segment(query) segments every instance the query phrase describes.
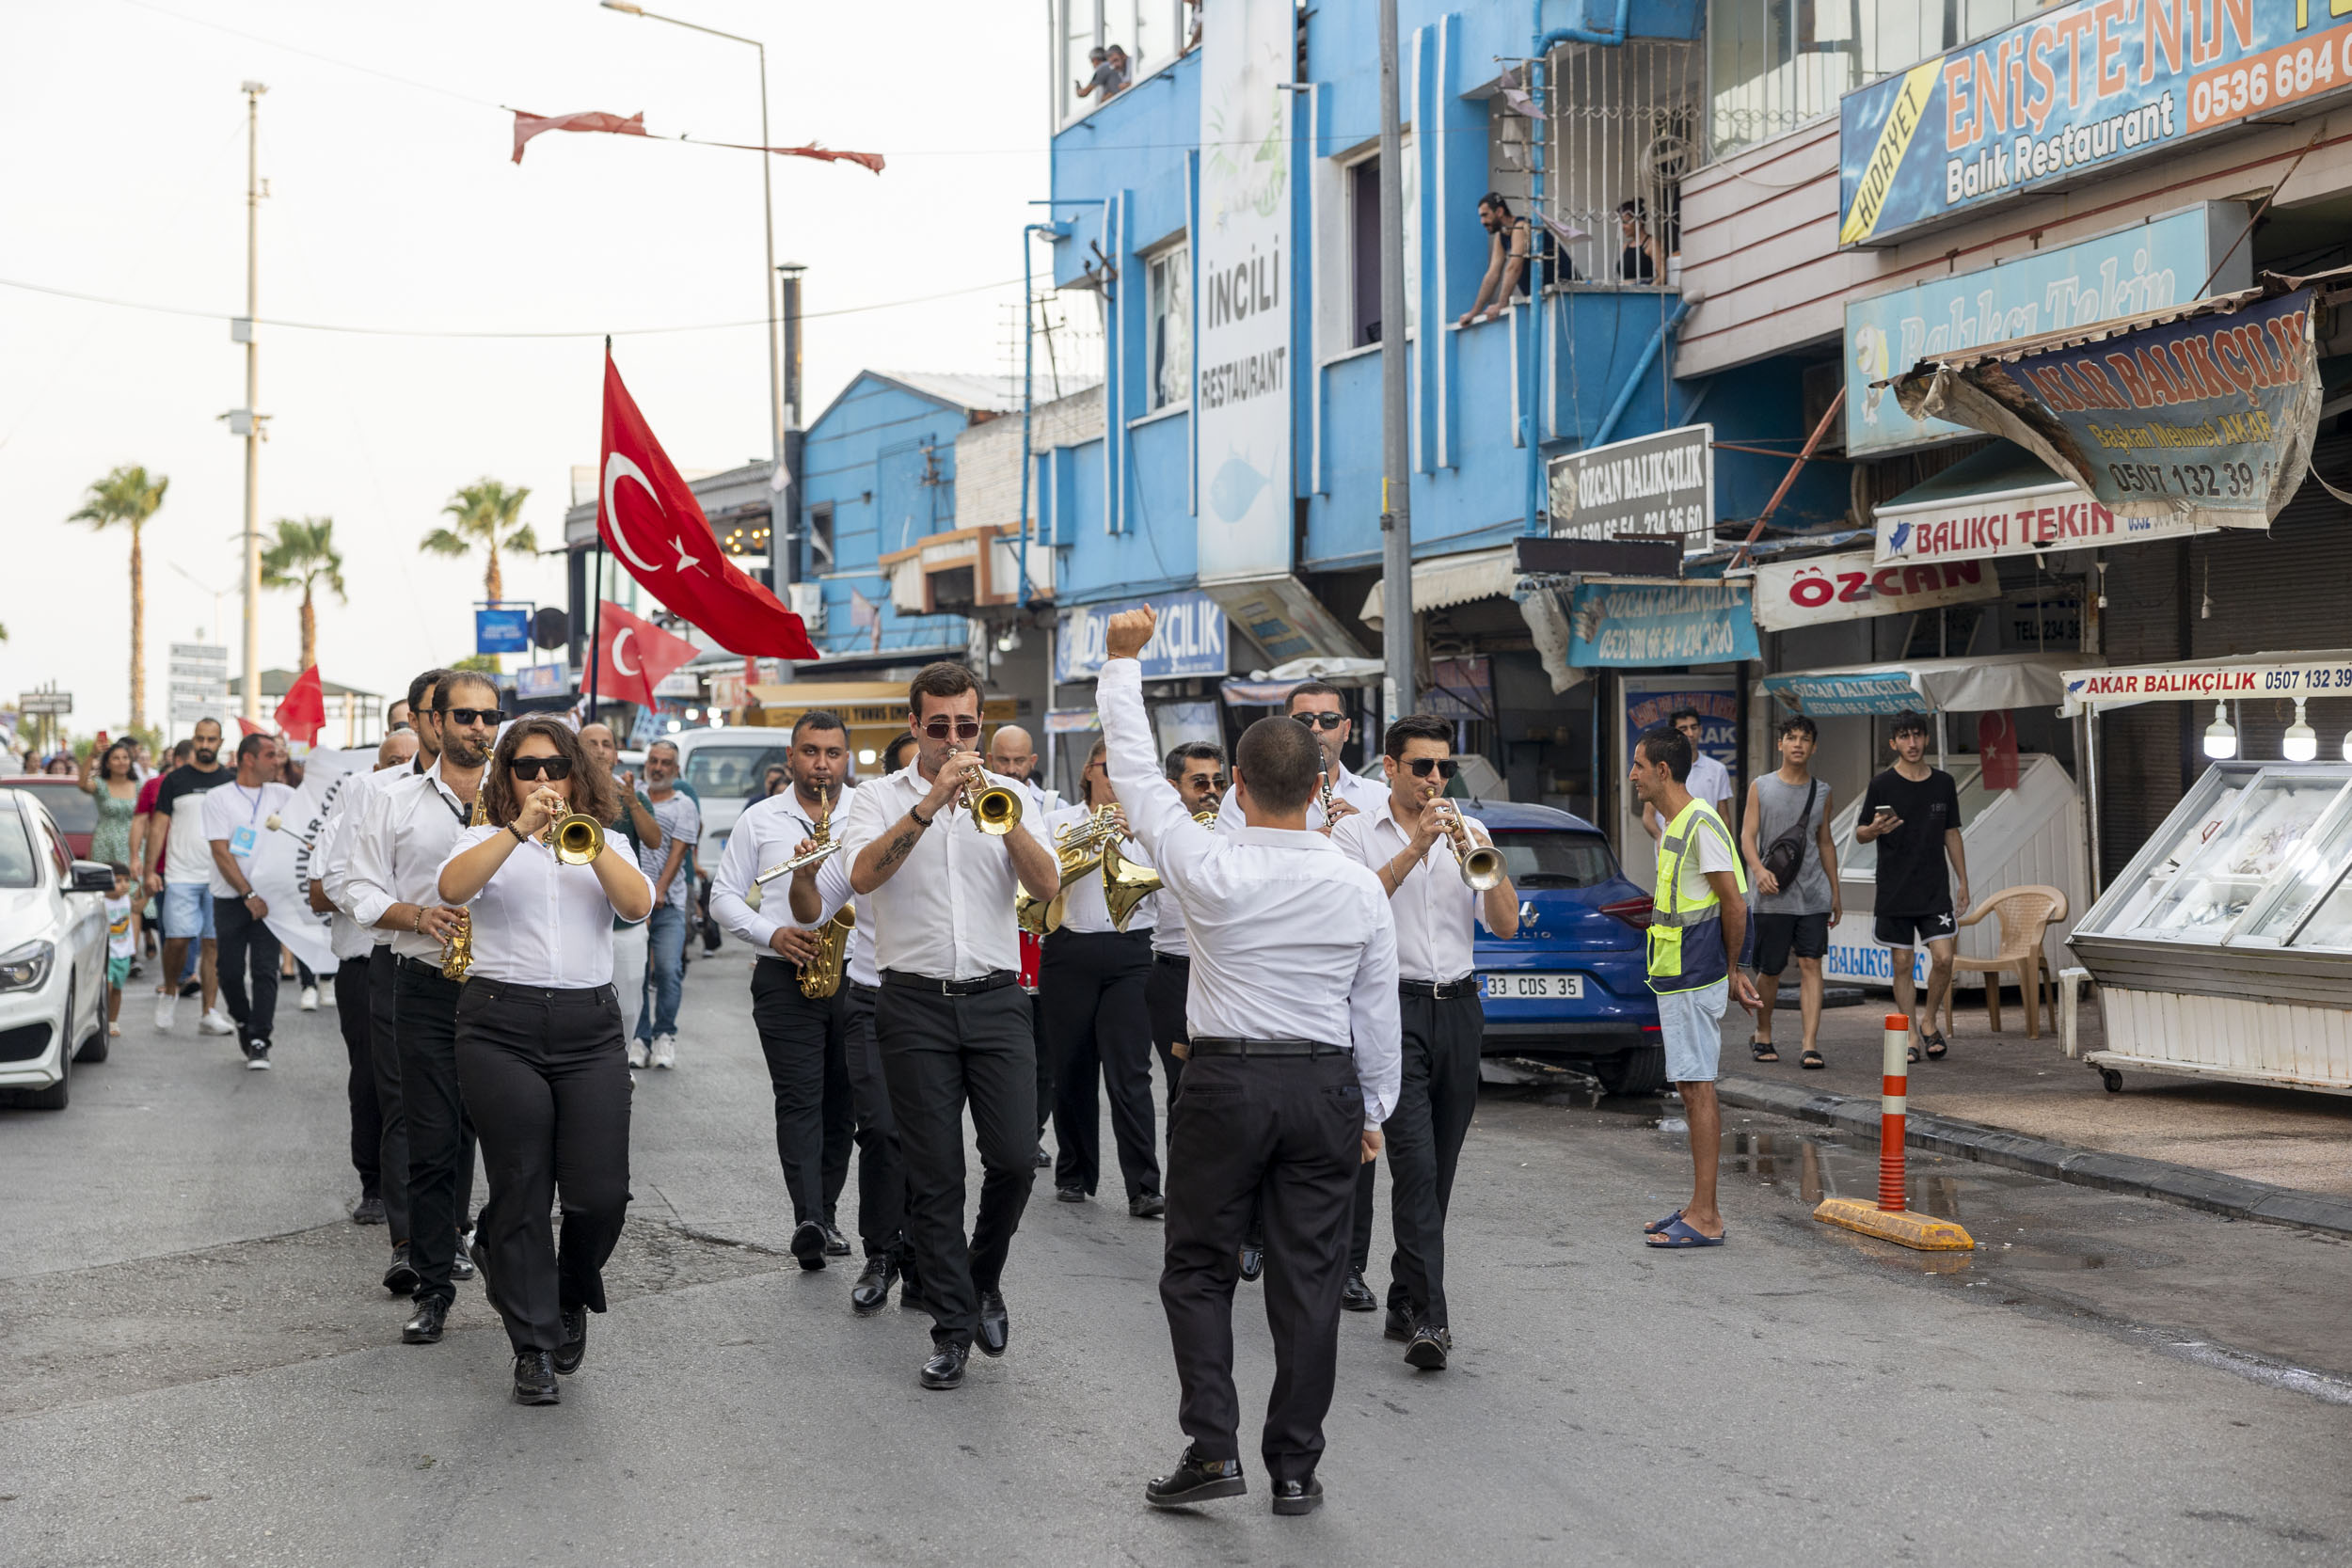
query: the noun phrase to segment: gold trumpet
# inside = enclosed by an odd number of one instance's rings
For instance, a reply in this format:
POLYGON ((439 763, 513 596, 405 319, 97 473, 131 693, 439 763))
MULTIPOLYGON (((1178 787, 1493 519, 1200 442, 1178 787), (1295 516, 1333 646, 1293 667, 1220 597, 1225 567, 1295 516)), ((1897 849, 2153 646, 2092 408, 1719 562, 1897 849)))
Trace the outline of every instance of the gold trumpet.
POLYGON ((591 863, 602 854, 605 842, 604 827, 590 816, 571 812, 559 819, 550 828, 548 841, 559 862, 568 865, 583 865, 591 863))
POLYGON ((1478 844, 1470 834, 1460 814, 1448 803, 1433 799, 1424 809, 1443 809, 1441 821, 1449 847, 1457 863, 1463 881, 1474 892, 1482 893, 1499 885, 1504 879, 1503 861, 1499 851, 1490 847, 1478 844))
POLYGON ((971 811, 977 827, 983 832, 994 836, 1006 835, 1022 820, 1023 807, 1019 796, 1009 787, 985 785, 985 771, 976 766, 967 768, 962 789, 962 801, 971 811))

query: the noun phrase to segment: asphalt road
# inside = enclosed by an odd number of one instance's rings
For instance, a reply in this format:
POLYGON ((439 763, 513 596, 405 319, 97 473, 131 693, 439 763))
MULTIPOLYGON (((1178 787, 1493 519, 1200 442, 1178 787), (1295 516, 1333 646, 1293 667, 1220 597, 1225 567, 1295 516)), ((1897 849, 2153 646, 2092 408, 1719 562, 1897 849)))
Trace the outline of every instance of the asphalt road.
MULTIPOLYGON (((1976 1168, 1921 1167, 1914 1203, 1960 1214, 1984 1250, 1931 1259, 1810 1223, 1809 1200, 1871 1180, 1871 1154, 1772 1117, 1733 1116, 1725 1145, 1729 1246, 1675 1257, 1644 1251, 1636 1227, 1677 1203, 1688 1172, 1669 1104, 1599 1105, 1563 1092, 1489 1090, 1465 1158, 1451 1230, 1457 1354, 1446 1373, 1412 1371, 1369 1316, 1346 1318, 1321 1514, 1271 1518, 1247 1429, 1252 1497, 1176 1514, 1145 1509, 1138 1491, 1182 1447, 1156 1283, 1158 1229, 1113 1206, 1032 1202, 1007 1279, 1013 1348, 950 1395, 915 1387, 928 1320, 898 1310, 854 1320, 845 1268, 803 1275, 780 1252, 788 1228, 740 955, 693 967, 678 1070, 641 1075, 632 1161, 636 1203, 584 1369, 552 1410, 509 1404, 505 1338, 470 1286, 440 1347, 398 1346, 403 1308, 376 1289, 385 1232, 350 1226, 342 1054, 331 1011, 284 1021, 271 1074, 245 1073, 229 1041, 154 1035, 135 1005, 112 1062, 79 1073, 69 1112, 0 1116, 0 1563, 1330 1562, 2344 1561, 2352 1552, 2352 1500, 2340 1483, 2352 1415, 2352 1255, 2341 1243, 1976 1168)), ((1252 1288, 1235 1314, 1245 1408, 1262 1404, 1272 1366, 1252 1288)))

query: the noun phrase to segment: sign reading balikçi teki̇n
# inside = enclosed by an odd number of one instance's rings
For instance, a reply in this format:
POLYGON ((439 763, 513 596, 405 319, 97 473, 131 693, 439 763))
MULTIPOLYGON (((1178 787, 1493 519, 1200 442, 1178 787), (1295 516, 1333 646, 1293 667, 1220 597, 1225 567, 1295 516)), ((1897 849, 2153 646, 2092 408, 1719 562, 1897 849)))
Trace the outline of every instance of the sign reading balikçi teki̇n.
POLYGON ((1599 541, 1631 538, 1679 538, 1686 553, 1702 553, 1713 546, 1712 424, 1695 424, 1569 453, 1550 459, 1548 471, 1549 530, 1552 537, 1599 541))
POLYGON ((2352 87, 2352 6, 2334 0, 2076 0, 1846 94, 1841 103, 1839 244, 1848 246, 1884 244, 1913 230, 2037 189, 2063 187, 2229 125, 2307 109, 2352 87))

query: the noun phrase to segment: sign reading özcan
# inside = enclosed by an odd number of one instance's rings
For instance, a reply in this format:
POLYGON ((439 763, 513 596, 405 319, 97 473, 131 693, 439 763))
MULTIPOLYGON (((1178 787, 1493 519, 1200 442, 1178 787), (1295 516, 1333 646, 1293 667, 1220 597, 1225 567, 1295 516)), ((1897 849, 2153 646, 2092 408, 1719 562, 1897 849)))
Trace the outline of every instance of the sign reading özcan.
POLYGON ((1756 566, 1755 613, 1758 627, 1772 630, 1995 599, 2002 594, 1995 571, 1978 560, 1881 564, 1867 549, 1786 562, 1768 562, 1756 566))
POLYGON ((1713 546, 1714 504, 1712 486, 1712 425, 1699 423, 1552 458, 1549 467, 1549 517, 1552 537, 1604 541, 1630 537, 1679 537, 1686 554, 1703 553, 1713 546))

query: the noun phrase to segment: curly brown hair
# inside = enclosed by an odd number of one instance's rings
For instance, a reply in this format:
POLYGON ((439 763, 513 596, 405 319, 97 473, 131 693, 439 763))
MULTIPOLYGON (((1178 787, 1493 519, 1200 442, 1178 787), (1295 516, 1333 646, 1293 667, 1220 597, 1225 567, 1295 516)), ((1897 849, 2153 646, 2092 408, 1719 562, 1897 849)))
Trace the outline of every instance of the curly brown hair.
POLYGON ((570 809, 606 825, 617 819, 620 805, 617 786, 607 768, 588 754, 576 734, 563 720, 535 714, 516 721, 499 740, 484 785, 485 817, 490 824, 502 827, 519 817, 522 796, 518 797, 510 766, 522 741, 532 736, 545 736, 556 746, 557 754, 570 761, 570 809))

